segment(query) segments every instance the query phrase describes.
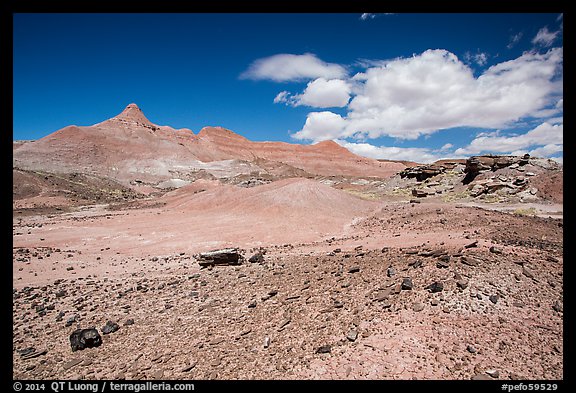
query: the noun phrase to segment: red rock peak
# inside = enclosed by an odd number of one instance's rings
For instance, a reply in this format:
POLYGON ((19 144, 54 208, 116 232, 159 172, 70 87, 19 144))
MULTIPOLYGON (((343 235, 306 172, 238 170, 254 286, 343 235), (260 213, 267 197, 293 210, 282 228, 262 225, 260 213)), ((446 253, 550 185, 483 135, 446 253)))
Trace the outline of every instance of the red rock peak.
POLYGON ((153 126, 154 124, 149 121, 143 113, 141 109, 135 104, 131 103, 118 115, 113 118, 125 122, 134 123, 138 125, 147 126, 153 126))

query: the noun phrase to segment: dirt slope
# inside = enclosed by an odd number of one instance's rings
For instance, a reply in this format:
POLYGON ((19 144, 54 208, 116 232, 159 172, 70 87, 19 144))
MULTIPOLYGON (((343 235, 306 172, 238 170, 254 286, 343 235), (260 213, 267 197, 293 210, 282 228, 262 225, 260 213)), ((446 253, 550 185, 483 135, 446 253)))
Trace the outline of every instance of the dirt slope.
MULTIPOLYGON (((81 218, 72 219, 66 214, 54 220, 53 225, 44 225, 40 230, 47 243, 66 244, 66 247, 79 247, 87 241, 95 248, 113 247, 121 252, 136 255, 152 252, 171 252, 177 248, 189 252, 198 252, 220 247, 239 245, 243 247, 254 247, 267 244, 316 240, 342 233, 354 219, 367 215, 377 207, 376 203, 362 200, 308 179, 287 179, 265 185, 246 189, 228 185, 215 185, 209 181, 199 188, 193 183, 170 193, 161 198, 150 201, 149 208, 143 207, 123 212, 106 213, 103 206, 96 206, 81 213, 81 218)), ((30 245, 26 236, 17 238, 22 246, 30 245)))

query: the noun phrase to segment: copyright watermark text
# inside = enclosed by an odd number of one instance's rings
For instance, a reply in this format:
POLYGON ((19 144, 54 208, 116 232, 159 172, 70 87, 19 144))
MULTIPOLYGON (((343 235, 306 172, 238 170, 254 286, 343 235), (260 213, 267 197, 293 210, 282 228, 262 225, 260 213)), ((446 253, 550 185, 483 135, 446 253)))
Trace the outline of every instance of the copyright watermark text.
POLYGON ((63 381, 41 382, 24 382, 17 381, 12 383, 14 392, 52 392, 56 393, 67 392, 89 392, 93 393, 116 392, 130 392, 137 393, 147 391, 195 391, 194 383, 173 383, 148 381, 144 382, 132 382, 88 381, 63 381))
POLYGON ((515 384, 503 384, 501 388, 502 391, 510 392, 515 391, 554 391, 558 389, 558 385, 554 383, 519 383, 515 384))

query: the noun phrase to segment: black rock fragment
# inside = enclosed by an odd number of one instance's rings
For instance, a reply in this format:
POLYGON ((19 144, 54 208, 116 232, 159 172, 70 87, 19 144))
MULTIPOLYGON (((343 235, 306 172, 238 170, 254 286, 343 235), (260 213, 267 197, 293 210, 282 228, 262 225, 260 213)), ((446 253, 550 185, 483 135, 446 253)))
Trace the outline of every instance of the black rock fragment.
POLYGON ((71 347, 73 352, 78 350, 82 350, 88 348, 97 347, 102 344, 102 339, 100 335, 96 329, 92 327, 93 328, 82 329, 78 329, 73 332, 70 336, 70 341, 71 347))

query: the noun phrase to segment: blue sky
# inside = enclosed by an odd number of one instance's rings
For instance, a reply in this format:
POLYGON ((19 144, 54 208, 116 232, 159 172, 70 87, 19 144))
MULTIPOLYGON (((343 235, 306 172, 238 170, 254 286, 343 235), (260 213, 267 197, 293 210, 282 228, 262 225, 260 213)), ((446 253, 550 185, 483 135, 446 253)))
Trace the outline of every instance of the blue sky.
POLYGON ((331 13, 129 14, 32 14, 14 14, 13 48, 13 139, 38 139, 68 125, 92 125, 118 114, 127 104, 136 103, 153 123, 198 131, 205 126, 222 126, 255 141, 279 141, 308 144, 327 139, 335 140, 355 153, 373 158, 402 159, 423 162, 481 154, 524 154, 563 159, 563 14, 544 13, 392 14, 331 13))

